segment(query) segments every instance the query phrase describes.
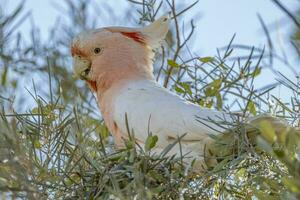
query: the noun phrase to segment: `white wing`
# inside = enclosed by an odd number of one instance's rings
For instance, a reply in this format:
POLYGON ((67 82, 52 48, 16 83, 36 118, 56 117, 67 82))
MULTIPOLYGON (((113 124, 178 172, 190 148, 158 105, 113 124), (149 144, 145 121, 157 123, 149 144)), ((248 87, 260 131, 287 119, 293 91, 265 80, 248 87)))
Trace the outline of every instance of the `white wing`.
POLYGON ((130 83, 124 87, 122 91, 115 100, 113 117, 119 128, 123 133, 127 133, 125 115, 127 115, 128 123, 130 130, 133 130, 136 138, 142 141, 145 141, 149 132, 151 132, 159 137, 159 141, 158 145, 163 147, 167 145, 171 138, 175 139, 183 134, 187 134, 183 139, 187 141, 196 140, 203 140, 210 134, 215 135, 225 130, 209 120, 219 121, 232 120, 229 116, 222 112, 204 108, 186 101, 177 95, 170 92, 158 84, 154 81, 145 80, 141 80, 130 83))

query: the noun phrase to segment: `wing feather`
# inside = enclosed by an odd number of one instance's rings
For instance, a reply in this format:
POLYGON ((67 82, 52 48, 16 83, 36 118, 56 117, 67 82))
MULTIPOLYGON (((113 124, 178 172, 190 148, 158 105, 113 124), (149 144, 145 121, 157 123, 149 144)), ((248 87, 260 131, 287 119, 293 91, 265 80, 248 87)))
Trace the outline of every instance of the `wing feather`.
POLYGON ((225 119, 229 120, 229 116, 222 112, 210 109, 202 108, 200 106, 187 102, 179 96, 169 91, 153 81, 143 80, 126 85, 115 101, 114 114, 114 118, 120 129, 124 132, 126 132, 125 114, 127 115, 129 125, 131 130, 133 130, 136 137, 140 140, 145 141, 149 132, 159 135, 161 145, 171 138, 176 138, 186 133, 184 140, 202 140, 210 134, 215 135, 225 130, 209 120, 214 120, 219 121, 225 118, 225 119))

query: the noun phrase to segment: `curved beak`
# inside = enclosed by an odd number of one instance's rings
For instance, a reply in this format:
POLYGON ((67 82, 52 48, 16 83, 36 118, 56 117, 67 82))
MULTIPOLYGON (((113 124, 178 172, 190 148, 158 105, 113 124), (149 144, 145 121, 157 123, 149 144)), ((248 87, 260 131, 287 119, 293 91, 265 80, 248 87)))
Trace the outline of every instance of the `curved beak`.
POLYGON ((81 57, 75 55, 73 58, 73 64, 74 76, 83 80, 88 80, 89 73, 91 69, 91 62, 89 60, 81 58, 81 57))

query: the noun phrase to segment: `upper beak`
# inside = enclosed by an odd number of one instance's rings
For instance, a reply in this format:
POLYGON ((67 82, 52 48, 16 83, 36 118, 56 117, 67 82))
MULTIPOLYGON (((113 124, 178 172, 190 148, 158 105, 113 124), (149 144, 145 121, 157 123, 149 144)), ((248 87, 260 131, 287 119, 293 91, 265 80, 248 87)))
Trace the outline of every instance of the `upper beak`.
POLYGON ((91 62, 89 60, 81 58, 81 57, 75 55, 73 58, 73 68, 75 77, 85 80, 86 80, 90 79, 88 78, 91 67, 91 62))

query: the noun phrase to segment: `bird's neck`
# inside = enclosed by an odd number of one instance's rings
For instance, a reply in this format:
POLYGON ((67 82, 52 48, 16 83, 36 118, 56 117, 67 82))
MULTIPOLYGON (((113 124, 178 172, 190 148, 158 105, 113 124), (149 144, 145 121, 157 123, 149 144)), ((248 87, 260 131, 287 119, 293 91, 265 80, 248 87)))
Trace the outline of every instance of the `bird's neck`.
POLYGON ((128 86, 135 82, 137 83, 141 81, 154 81, 154 80, 153 76, 149 77, 141 77, 131 76, 129 77, 115 80, 111 83, 106 82, 101 84, 106 84, 106 90, 102 85, 103 88, 101 88, 97 90, 97 94, 98 104, 100 108, 102 116, 108 128, 112 133, 117 134, 118 132, 113 116, 115 105, 115 101, 118 96, 122 91, 127 90, 128 86))

